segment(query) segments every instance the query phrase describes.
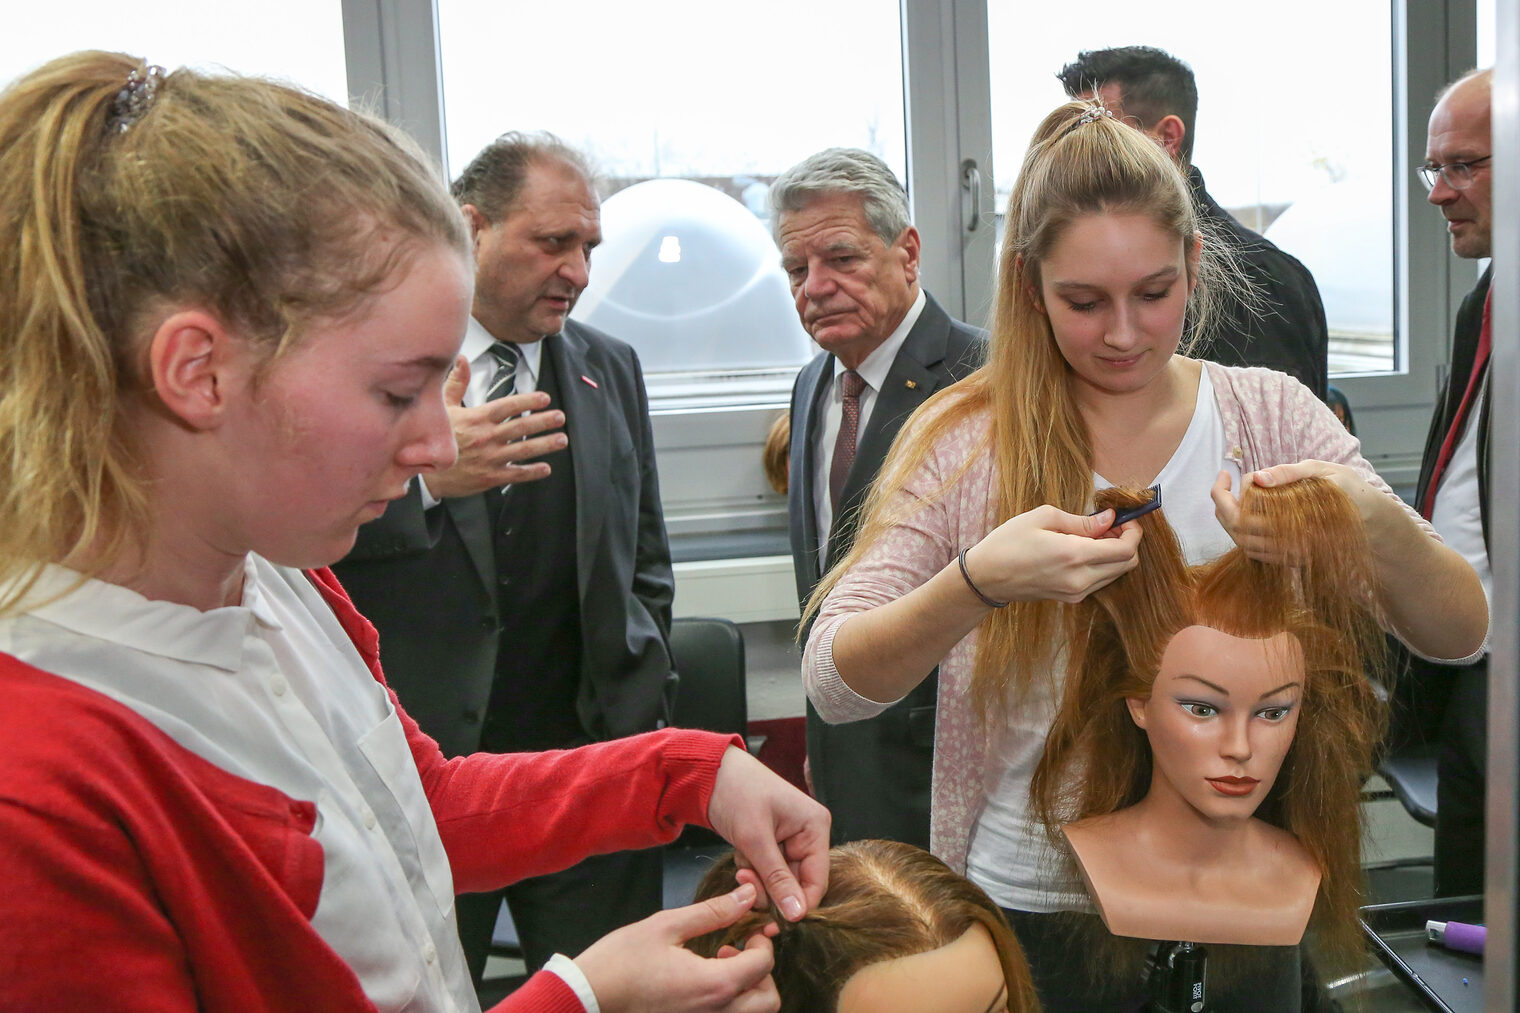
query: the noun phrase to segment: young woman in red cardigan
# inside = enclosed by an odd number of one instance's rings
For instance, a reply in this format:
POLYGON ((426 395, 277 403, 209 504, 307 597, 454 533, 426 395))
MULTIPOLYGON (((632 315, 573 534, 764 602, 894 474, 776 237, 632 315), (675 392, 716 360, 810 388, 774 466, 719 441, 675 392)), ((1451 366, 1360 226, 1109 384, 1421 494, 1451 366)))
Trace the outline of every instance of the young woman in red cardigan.
MULTIPOLYGON (((472 272, 464 222, 437 180, 404 140, 378 122, 274 82, 160 69, 122 55, 93 52, 56 59, 0 96, 0 596, 0 1006, 8 1010, 476 1010, 455 930, 454 896, 566 867, 590 853, 656 845, 690 822, 707 823, 735 842, 773 904, 794 920, 819 901, 827 882, 827 813, 720 736, 674 730, 565 753, 445 758, 397 705, 378 670, 375 634, 325 569, 416 475, 450 464, 456 452, 442 393, 470 312, 472 272)), ((558 957, 500 1008, 507 1010, 774 1010, 767 932, 723 960, 704 960, 680 947, 685 939, 734 921, 762 899, 754 882, 706 904, 663 913, 612 934, 578 955, 558 957)))

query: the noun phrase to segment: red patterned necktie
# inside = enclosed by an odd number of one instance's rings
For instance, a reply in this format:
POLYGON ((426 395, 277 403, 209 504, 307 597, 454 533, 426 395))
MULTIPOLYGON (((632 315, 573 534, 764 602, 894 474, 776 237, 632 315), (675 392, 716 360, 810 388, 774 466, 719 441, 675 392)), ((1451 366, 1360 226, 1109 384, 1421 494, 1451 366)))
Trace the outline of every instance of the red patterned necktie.
POLYGON ((1444 439, 1426 489, 1420 512, 1428 520, 1432 515, 1437 491, 1442 477, 1462 433, 1491 353, 1491 317, 1492 287, 1485 300, 1479 339, 1473 365, 1464 394, 1444 439))
POLYGON ((858 435, 860 412, 859 396, 867 386, 863 378, 854 370, 847 370, 841 376, 843 396, 842 403, 842 418, 831 462, 830 475, 830 502, 836 524, 842 504, 843 489, 855 457, 858 435))

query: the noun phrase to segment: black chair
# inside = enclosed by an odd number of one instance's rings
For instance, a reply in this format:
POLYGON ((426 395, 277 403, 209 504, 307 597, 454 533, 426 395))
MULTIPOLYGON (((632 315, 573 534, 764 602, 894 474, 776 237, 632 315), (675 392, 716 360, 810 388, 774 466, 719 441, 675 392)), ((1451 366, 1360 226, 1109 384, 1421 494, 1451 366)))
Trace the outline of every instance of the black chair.
POLYGON ((1409 815, 1425 826, 1435 827, 1437 812, 1437 770, 1438 744, 1422 742, 1400 747, 1383 758, 1377 766, 1378 772, 1388 784, 1409 815))
MULTIPOLYGON (((672 624, 670 640, 673 659, 679 679, 675 689, 671 723, 675 726, 746 736, 747 710, 744 643, 740 629, 729 620, 718 618, 676 618, 672 624)), ((706 828, 689 826, 675 844, 679 847, 708 846, 722 840, 706 828)))
MULTIPOLYGON (((1390 724, 1376 769, 1409 815, 1424 826, 1434 827, 1437 813, 1437 761, 1440 749, 1439 740, 1440 716, 1444 713, 1451 680, 1443 679, 1439 685, 1431 685, 1406 664, 1397 674, 1391 695, 1380 680, 1373 680, 1374 689, 1390 706, 1390 724)), ((1387 642, 1395 657, 1406 657, 1390 635, 1387 642)))
POLYGON ((672 710, 674 726, 745 735, 747 726, 744 643, 741 632, 733 622, 719 618, 677 618, 672 623, 670 642, 674 664, 679 677, 672 710))

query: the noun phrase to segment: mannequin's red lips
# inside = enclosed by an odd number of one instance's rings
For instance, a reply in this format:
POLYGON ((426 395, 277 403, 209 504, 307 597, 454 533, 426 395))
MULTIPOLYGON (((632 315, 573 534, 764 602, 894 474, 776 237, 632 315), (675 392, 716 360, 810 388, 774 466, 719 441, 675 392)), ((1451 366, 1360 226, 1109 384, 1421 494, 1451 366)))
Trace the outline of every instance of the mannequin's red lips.
POLYGON ((1229 796, 1236 797, 1249 795, 1260 781, 1256 778, 1231 776, 1207 779, 1217 792, 1229 796))

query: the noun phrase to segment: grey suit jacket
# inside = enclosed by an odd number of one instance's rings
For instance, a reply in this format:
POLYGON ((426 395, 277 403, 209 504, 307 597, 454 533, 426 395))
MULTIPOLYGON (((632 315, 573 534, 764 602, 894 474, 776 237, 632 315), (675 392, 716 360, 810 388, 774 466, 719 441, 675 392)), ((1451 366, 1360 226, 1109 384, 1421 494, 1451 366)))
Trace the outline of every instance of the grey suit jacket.
MULTIPOLYGON (((584 733, 590 740, 617 737, 654 728, 662 712, 666 681, 672 669, 668 640, 674 584, 661 506, 647 399, 638 357, 631 346, 572 320, 560 335, 545 338, 543 354, 552 356, 561 384, 576 487, 577 582, 581 606, 582 656, 576 705, 584 733)), ((416 487, 381 517, 361 527, 355 547, 334 569, 360 610, 378 628, 384 674, 412 716, 452 756, 477 750, 500 650, 510 648, 512 617, 502 622, 491 526, 485 494, 450 499, 425 511, 416 487)), ((543 523, 566 523, 570 518, 545 518, 543 523)))
MULTIPOLYGON (((928 846, 928 803, 937 677, 933 673, 904 700, 876 718, 848 725, 827 726, 808 705, 808 753, 815 792, 834 814, 834 842, 880 837, 928 846)), ((843 489, 843 504, 831 529, 827 551, 829 564, 843 557, 853 544, 859 508, 904 421, 931 395, 973 372, 984 359, 986 333, 949 317, 930 295, 924 309, 901 347, 880 390, 843 489)), ((824 352, 805 366, 794 385, 791 402, 790 480, 788 502, 791 545, 799 600, 804 603, 821 578, 818 529, 814 508, 813 447, 819 438, 821 399, 833 376, 835 357, 824 352)))

